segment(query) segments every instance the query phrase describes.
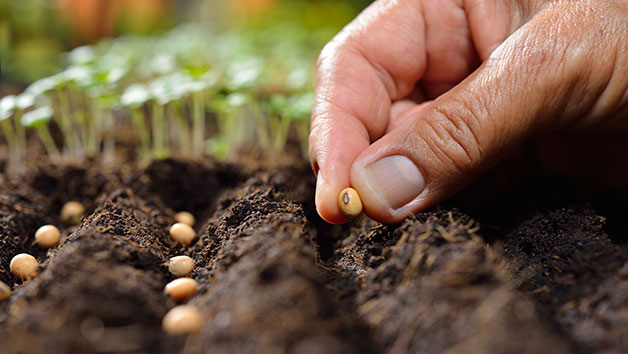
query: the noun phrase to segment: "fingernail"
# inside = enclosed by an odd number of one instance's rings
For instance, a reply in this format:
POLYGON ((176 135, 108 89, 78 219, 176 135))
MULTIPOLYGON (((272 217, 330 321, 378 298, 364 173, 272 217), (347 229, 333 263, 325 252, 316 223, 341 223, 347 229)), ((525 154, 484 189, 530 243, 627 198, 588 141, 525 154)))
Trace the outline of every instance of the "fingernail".
POLYGON ((403 206, 415 198, 422 192, 425 187, 425 181, 420 171, 411 160, 404 156, 398 155, 391 155, 383 158, 366 166, 365 171, 366 176, 370 184, 384 201, 393 209, 397 209, 403 206))

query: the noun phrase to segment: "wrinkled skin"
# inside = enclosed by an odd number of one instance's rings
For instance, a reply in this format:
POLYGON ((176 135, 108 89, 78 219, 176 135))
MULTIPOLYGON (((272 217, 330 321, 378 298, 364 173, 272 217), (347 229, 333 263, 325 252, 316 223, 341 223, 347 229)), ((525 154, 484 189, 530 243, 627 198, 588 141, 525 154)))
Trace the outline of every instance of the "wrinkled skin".
POLYGON ((548 173, 566 175, 583 186, 624 193, 628 188, 628 1, 586 0, 574 1, 498 0, 379 0, 370 6, 332 40, 321 53, 317 69, 316 99, 312 117, 310 152, 313 167, 318 176, 316 203, 319 214, 332 224, 346 222, 336 204, 338 193, 348 185, 356 188, 364 202, 366 215, 383 222, 398 222, 410 213, 421 211, 453 195, 487 172, 499 170, 503 176, 511 174, 513 165, 517 175, 533 169, 548 173), (418 170, 424 181, 420 194, 407 196, 412 199, 401 206, 391 206, 365 171, 372 162, 391 155, 406 156, 418 170))

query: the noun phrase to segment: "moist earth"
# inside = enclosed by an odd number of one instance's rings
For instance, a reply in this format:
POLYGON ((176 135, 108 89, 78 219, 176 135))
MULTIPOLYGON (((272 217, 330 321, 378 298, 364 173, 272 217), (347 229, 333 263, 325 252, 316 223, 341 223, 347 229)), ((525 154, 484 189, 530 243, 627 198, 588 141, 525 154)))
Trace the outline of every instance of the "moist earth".
POLYGON ((0 303, 0 353, 554 353, 628 353, 628 234, 622 218, 628 208, 622 200, 594 200, 578 195, 559 181, 532 181, 494 201, 473 203, 455 200, 410 217, 396 225, 382 225, 363 216, 346 226, 329 225, 318 218, 313 202, 315 181, 308 166, 299 162, 270 167, 212 161, 169 159, 143 166, 134 163, 114 166, 94 161, 78 164, 53 165, 43 162, 16 175, 3 175, 0 184, 0 280, 12 287, 12 297, 0 303), (174 278, 165 266, 168 258, 186 254, 196 261, 192 276, 201 284, 195 296, 187 302, 200 310, 205 322, 200 333, 188 335, 168 335, 162 330, 161 319, 177 302, 163 294, 163 286, 174 278), (196 216, 196 238, 188 248, 174 243, 167 234, 177 211, 188 210, 196 216), (24 284, 8 271, 11 258, 22 251, 35 256, 41 264, 38 276, 24 284), (36 229, 48 222, 62 227, 61 245, 46 252, 33 244, 36 229), (88 210, 78 225, 62 226, 58 210, 70 199, 83 203, 88 210))

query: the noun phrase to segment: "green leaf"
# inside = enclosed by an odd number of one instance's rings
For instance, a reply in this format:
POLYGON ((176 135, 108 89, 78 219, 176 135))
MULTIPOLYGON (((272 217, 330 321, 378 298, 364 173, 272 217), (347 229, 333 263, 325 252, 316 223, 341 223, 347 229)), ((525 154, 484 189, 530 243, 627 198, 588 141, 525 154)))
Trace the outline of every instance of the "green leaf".
POLYGON ((15 110, 17 102, 16 96, 12 95, 8 95, 3 97, 0 100, 0 121, 10 118, 13 114, 15 110))
POLYGON ((23 126, 28 127, 36 127, 45 124, 50 121, 53 116, 53 109, 49 106, 44 106, 27 112, 23 114, 20 121, 23 126))

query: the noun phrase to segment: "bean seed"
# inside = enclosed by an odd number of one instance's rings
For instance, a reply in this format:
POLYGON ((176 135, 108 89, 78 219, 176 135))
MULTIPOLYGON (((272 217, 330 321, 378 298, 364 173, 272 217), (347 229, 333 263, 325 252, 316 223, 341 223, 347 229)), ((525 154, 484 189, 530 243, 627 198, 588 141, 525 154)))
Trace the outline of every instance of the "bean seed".
POLYGON ((193 259, 187 256, 177 256, 171 258, 168 263, 169 270, 173 275, 181 277, 186 276, 192 272, 194 268, 194 263, 193 259))
POLYGON ((359 196, 356 190, 352 188, 346 188, 341 191, 338 198, 338 205, 342 214, 346 218, 350 220, 354 219, 361 214, 363 209, 363 205, 359 196))
POLYGON ((59 230, 56 226, 52 225, 44 225, 37 230, 35 234, 35 241, 38 246, 43 249, 48 249, 54 247, 58 244, 60 239, 60 235, 61 235, 59 230))
POLYGON ((194 238, 195 238, 196 234, 193 228, 186 224, 180 223, 176 223, 171 226, 169 232, 171 237, 174 241, 179 243, 183 245, 189 245, 194 238))
POLYGON ((168 283, 165 287, 164 292, 169 295, 174 299, 178 301, 182 301, 192 297, 195 293, 198 286, 198 282, 191 278, 187 277, 183 277, 174 280, 168 283))
POLYGON ((82 216, 85 212, 85 207, 81 203, 74 201, 68 201, 62 208, 60 214, 61 220, 67 225, 74 225, 78 224, 82 216))
POLYGON ((195 221, 195 217, 189 212, 185 211, 181 211, 181 212, 176 213, 174 217, 177 222, 180 223, 185 224, 189 226, 194 226, 195 221))
POLYGON ((203 318, 200 312, 196 307, 188 305, 181 305, 173 308, 163 317, 162 325, 165 331, 171 334, 187 334, 199 332, 203 326, 203 318))
POLYGON ((22 281, 31 279, 33 277, 37 274, 39 264, 36 259, 32 256, 28 254, 23 253, 17 255, 11 260, 10 265, 10 270, 12 273, 14 275, 22 281))

